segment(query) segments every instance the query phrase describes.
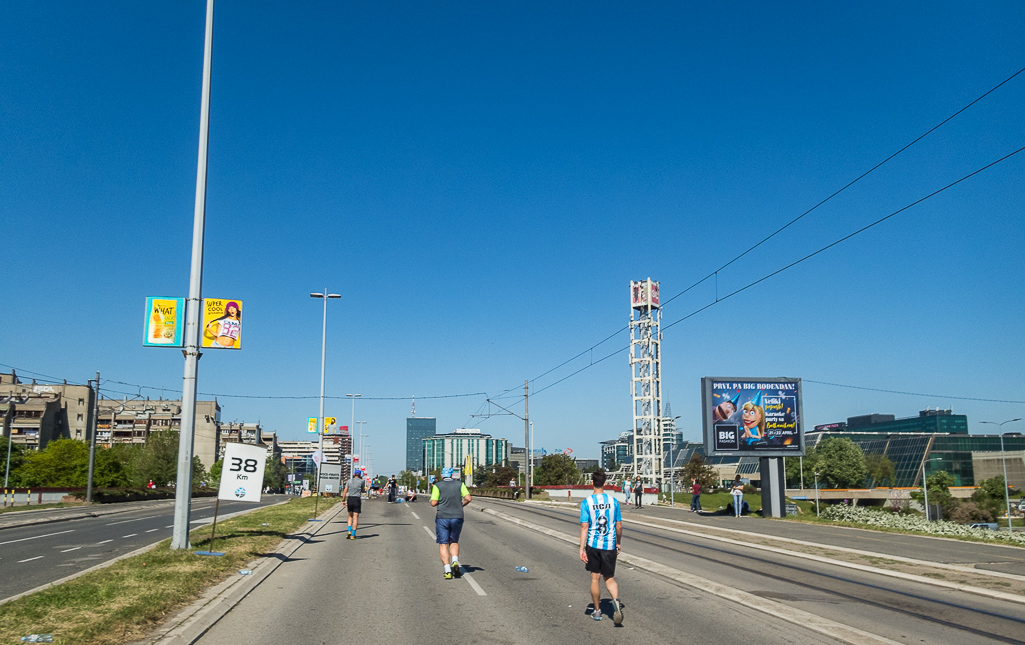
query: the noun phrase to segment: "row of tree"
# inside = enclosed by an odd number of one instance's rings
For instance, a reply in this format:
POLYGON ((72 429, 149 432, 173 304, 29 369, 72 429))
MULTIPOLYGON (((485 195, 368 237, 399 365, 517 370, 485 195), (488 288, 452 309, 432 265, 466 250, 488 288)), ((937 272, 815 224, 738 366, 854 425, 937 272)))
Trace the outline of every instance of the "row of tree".
MULTIPOLYGON (((95 453, 93 486, 99 488, 146 487, 151 481, 158 486, 169 486, 176 483, 179 433, 171 431, 152 434, 146 444, 119 444, 109 448, 98 448, 95 453)), ((59 439, 49 442, 43 450, 27 450, 16 442, 10 445, 10 469, 8 483, 10 487, 79 488, 87 486, 89 445, 85 442, 71 439, 59 439)), ((197 485, 209 477, 197 457, 193 465, 193 484, 197 485)), ((5 471, 9 440, 0 436, 0 470, 5 471)))

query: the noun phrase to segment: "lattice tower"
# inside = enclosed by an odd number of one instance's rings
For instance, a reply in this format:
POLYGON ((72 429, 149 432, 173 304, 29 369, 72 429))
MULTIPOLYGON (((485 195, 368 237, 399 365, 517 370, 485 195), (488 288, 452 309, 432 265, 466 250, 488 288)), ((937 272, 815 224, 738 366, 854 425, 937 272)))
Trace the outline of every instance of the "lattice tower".
POLYGON ((632 373, 631 383, 633 410, 633 477, 642 479, 644 486, 660 486, 663 476, 663 454, 661 396, 661 315, 658 284, 649 278, 644 281, 631 281, 631 314, 629 327, 631 335, 630 362, 632 373))

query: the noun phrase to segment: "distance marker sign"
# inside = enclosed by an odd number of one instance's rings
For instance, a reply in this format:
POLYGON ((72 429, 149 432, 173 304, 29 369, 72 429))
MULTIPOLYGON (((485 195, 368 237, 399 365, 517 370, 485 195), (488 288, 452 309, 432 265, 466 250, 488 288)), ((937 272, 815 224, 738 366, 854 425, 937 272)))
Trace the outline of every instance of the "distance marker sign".
POLYGON ((222 471, 218 495, 218 499, 253 502, 260 502, 267 451, 265 447, 255 446, 238 443, 228 443, 225 448, 222 471))

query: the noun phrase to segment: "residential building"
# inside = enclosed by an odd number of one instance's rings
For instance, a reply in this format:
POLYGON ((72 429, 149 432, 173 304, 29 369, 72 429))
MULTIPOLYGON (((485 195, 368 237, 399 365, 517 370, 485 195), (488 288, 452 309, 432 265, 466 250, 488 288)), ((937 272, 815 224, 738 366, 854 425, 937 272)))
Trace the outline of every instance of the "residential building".
POLYGON ((9 437, 11 441, 31 449, 42 449, 51 441, 59 438, 88 439, 93 419, 95 392, 91 385, 76 385, 65 382, 52 384, 22 383, 12 369, 12 373, 0 374, 0 417, 3 421, 3 436, 9 437))
POLYGON ((508 463, 510 459, 510 449, 508 441, 504 438, 494 438, 490 435, 481 433, 480 429, 457 429, 453 433, 437 435, 423 439, 423 462, 426 473, 444 467, 460 467, 464 465, 466 457, 469 456, 475 468, 487 468, 508 463))
MULTIPOLYGON (((181 432, 181 401, 160 399, 156 400, 106 400, 100 399, 97 420, 97 444, 104 447, 110 447, 117 444, 145 444, 152 433, 170 430, 181 432)), ((217 461, 221 449, 220 426, 221 408, 215 399, 214 401, 196 401, 193 452, 207 470, 217 461)), ((238 437, 242 435, 241 427, 235 427, 238 437)))
MULTIPOLYGON (((314 473, 316 468, 312 458, 319 446, 319 439, 310 441, 278 441, 281 457, 290 472, 298 474, 314 473)), ((334 464, 342 464, 342 480, 349 478, 352 469, 351 462, 346 460, 346 455, 352 455, 352 438, 350 434, 339 434, 324 436, 324 451, 327 463, 334 464)))
POLYGON ((415 472, 423 472, 423 440, 436 434, 436 418, 430 417, 411 417, 406 419, 406 452, 405 469, 415 472))

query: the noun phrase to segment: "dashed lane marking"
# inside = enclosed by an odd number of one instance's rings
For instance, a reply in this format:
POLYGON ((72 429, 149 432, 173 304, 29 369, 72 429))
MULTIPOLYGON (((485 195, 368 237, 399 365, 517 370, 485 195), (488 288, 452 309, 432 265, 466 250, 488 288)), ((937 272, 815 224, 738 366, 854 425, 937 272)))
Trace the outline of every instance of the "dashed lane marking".
POLYGON ((144 532, 146 533, 153 532, 161 529, 156 529, 151 529, 144 532))
POLYGON ((69 533, 74 531, 74 529, 68 530, 59 532, 35 536, 13 540, 2 542, 0 542, 0 545, 10 544, 12 543, 42 538, 69 533))
POLYGON ((424 530, 429 534, 432 540, 436 540, 436 537, 435 533, 431 531, 428 527, 424 526, 424 530))
POLYGON ((74 547, 60 551, 60 553, 65 553, 83 548, 79 546, 78 547, 74 547))
POLYGON ((45 556, 38 556, 34 557, 22 560, 19 560, 18 563, 24 563, 43 558, 45 556))
POLYGON ((139 534, 135 533, 132 533, 134 534, 129 534, 121 537, 124 539, 136 536, 139 534))
POLYGON ((108 539, 97 543, 97 545, 100 545, 108 543, 113 541, 112 539, 108 539))
POLYGON ((420 520, 420 518, 416 513, 411 511, 412 515, 417 519, 420 520))
POLYGON ((486 596, 486 593, 477 582, 473 579, 469 573, 464 573, 461 577, 466 580, 474 590, 479 596, 486 596))

